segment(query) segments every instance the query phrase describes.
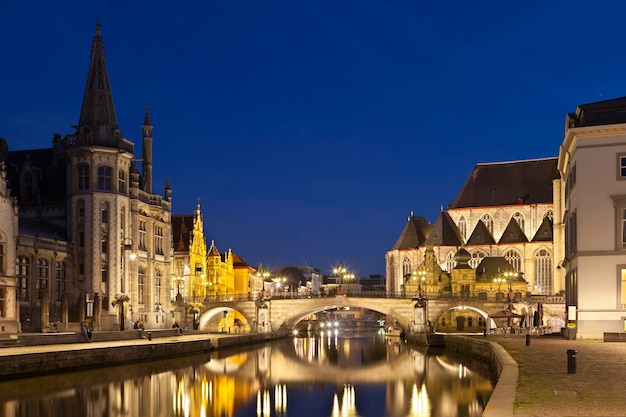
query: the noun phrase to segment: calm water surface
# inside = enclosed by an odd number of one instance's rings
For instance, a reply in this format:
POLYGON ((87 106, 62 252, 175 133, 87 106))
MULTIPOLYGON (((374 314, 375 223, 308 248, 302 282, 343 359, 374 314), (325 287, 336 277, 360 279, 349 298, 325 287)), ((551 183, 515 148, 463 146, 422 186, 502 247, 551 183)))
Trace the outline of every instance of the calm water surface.
POLYGON ((322 336, 307 338, 291 338, 238 350, 163 361, 0 383, 0 415, 5 417, 70 416, 100 417, 131 416, 247 417, 251 416, 336 417, 480 416, 493 388, 491 382, 461 363, 437 352, 407 345, 374 332, 347 335, 333 331, 322 336))

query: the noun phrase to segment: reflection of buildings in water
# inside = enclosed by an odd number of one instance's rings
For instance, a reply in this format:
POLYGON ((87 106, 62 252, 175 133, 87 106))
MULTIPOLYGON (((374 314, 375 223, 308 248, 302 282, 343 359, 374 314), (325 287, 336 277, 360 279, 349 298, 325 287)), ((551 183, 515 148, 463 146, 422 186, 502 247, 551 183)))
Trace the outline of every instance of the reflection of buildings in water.
MULTIPOLYGON (((413 384, 410 406, 408 417, 431 417, 431 412, 430 401, 427 392, 426 387, 423 383, 418 392, 417 384, 413 384)), ((450 416, 453 414, 445 414, 450 416)))
POLYGON ((339 399, 337 393, 334 394, 333 404, 333 408, 331 412, 331 417, 360 417, 356 408, 356 402, 355 389, 354 385, 349 384, 345 384, 343 388, 342 396, 341 405, 339 405, 339 399))
POLYGON ((272 401, 269 389, 260 389, 257 393, 257 405, 256 409, 257 417, 269 417, 274 409, 274 415, 279 416, 287 415, 287 388, 286 384, 277 384, 274 388, 274 405, 272 408, 272 401))

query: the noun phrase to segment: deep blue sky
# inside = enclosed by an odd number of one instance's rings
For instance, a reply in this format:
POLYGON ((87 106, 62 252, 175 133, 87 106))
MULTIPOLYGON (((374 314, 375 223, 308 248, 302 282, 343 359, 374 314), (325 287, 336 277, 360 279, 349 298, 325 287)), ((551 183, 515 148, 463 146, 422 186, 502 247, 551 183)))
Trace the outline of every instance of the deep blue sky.
POLYGON ((145 106, 149 105, 154 128, 155 188, 160 194, 169 175, 174 193, 174 214, 191 214, 200 198, 208 241, 214 239, 220 252, 231 248, 255 267, 306 263, 326 270, 341 262, 362 276, 384 272, 384 256, 401 232, 411 211, 434 222, 440 209, 451 202, 476 163, 557 156, 566 114, 582 104, 626 95, 625 4, 617 1, 445 2, 351 0, 203 1, 3 2, 0 17, 0 136, 8 139, 11 150, 50 147, 53 133, 70 134, 78 121, 96 18, 100 20, 119 125, 140 156, 140 132, 145 106))

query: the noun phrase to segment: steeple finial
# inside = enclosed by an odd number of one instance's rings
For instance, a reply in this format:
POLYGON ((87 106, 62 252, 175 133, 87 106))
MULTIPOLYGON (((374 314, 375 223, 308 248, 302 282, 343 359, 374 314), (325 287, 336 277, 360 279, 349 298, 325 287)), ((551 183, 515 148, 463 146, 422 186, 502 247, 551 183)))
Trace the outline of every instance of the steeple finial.
POLYGON ((151 123, 149 111, 149 107, 147 105, 146 107, 144 121, 143 125, 151 125, 151 123))

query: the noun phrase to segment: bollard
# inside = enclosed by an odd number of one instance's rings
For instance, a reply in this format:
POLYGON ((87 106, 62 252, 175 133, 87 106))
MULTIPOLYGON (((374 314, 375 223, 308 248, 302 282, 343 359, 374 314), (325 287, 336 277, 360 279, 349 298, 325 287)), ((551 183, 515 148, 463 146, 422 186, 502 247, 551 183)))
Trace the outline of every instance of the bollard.
POLYGON ((525 337, 525 342, 526 346, 529 346, 530 344, 530 334, 526 334, 525 337))
POLYGON ((577 351, 573 349, 568 349, 567 352, 567 364, 568 374, 575 374, 576 372, 576 355, 577 351))
POLYGON ((152 339, 152 337, 151 332, 148 332, 148 340, 151 341, 152 339))

